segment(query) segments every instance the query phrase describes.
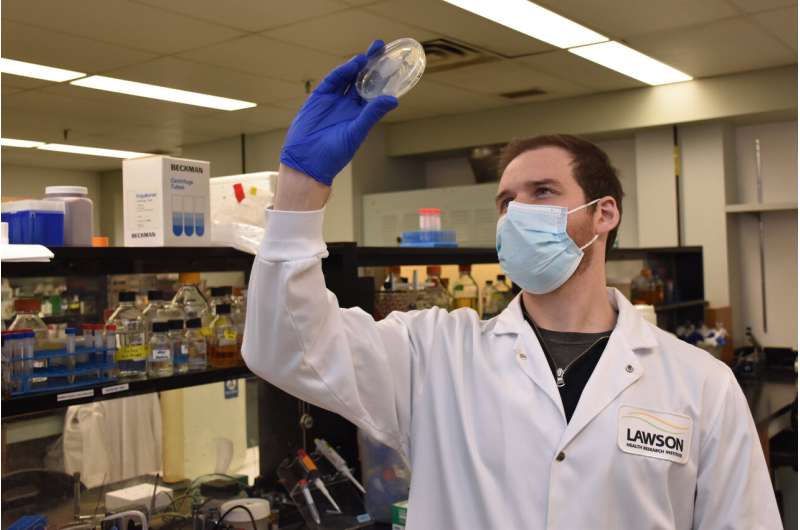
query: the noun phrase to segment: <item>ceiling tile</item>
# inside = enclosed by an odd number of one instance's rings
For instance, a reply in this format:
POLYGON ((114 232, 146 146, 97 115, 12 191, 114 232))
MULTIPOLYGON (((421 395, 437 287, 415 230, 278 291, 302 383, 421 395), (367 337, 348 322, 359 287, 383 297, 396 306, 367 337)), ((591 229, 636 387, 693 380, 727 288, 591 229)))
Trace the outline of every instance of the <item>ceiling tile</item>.
POLYGON ((42 0, 4 0, 2 7, 2 18, 106 42, 157 53, 173 53, 234 38, 242 33, 229 28, 126 0, 82 0, 78 2, 66 2, 42 0))
MULTIPOLYGON (((148 60, 154 58, 155 54, 145 52, 68 34, 62 32, 2 19, 2 49, 3 57, 56 67, 64 68, 92 74, 148 60)), ((3 2, 3 16, 6 16, 7 2, 3 2)))
POLYGON ((2 85, 4 90, 11 87, 19 89, 31 89, 43 87, 54 84, 51 82, 38 79, 2 73, 0 76, 2 79, 2 85))
POLYGON ((797 52, 798 32, 798 14, 797 5, 789 7, 760 13, 753 16, 756 22, 796 52, 797 52))
POLYGON ((164 57, 159 59, 112 71, 108 75, 123 79, 200 92, 217 96, 227 97, 262 103, 288 98, 303 91, 303 85, 249 74, 228 68, 171 57, 164 57))
POLYGON ((223 66, 255 75, 261 75, 293 82, 302 82, 308 79, 319 80, 342 60, 338 55, 328 54, 295 45, 285 43, 257 35, 252 35, 246 37, 183 53, 179 56, 196 61, 223 66))
POLYGON ((769 10, 781 7, 786 7, 794 5, 796 6, 797 4, 796 0, 729 0, 735 5, 747 13, 754 13, 762 11, 769 10))
POLYGON ((282 108, 269 105, 265 105, 232 113, 218 114, 211 116, 201 116, 189 118, 184 122, 188 129, 201 134, 216 134, 218 138, 228 137, 243 134, 248 134, 268 131, 283 128, 288 128, 296 112, 282 108))
POLYGON ((387 43, 402 37, 411 37, 421 42, 441 36, 435 33, 399 22, 365 11, 353 9, 302 22, 264 33, 267 37, 308 47, 325 52, 332 52, 342 56, 350 56, 365 51, 377 36, 387 43))
POLYGON ((2 165, 16 165, 33 167, 52 168, 85 171, 105 171, 117 169, 121 169, 121 160, 115 159, 63 153, 33 149, 12 148, 2 147, 2 165))
POLYGON ((388 0, 383 2, 365 7, 368 11, 436 33, 506 56, 518 56, 555 49, 552 46, 479 16, 439 0, 388 0))
POLYGON ((141 3, 221 24, 251 32, 256 32, 289 24, 314 17, 323 16, 348 7, 346 3, 334 0, 303 0, 299 2, 286 1, 218 0, 170 0, 167 4, 162 0, 137 0, 141 3))
POLYGON ((482 64, 429 74, 430 79, 439 83, 465 88, 471 91, 494 95, 537 88, 543 90, 548 93, 534 97, 537 101, 548 95, 552 97, 566 97, 587 92, 587 88, 578 84, 535 70, 520 59, 482 64))
POLYGON ((645 86, 643 83, 596 64, 563 50, 534 55, 529 57, 518 59, 518 61, 525 63, 534 69, 600 92, 645 86))
POLYGON ((444 85, 423 77, 418 85, 400 100, 400 108, 405 106, 423 110, 431 110, 439 114, 447 114, 461 112, 471 112, 509 105, 508 101, 498 97, 484 94, 480 94, 466 90, 444 85))
POLYGON ((582 24, 611 38, 622 38, 630 35, 652 32, 699 24, 737 15, 738 11, 725 0, 672 0, 659 2, 636 0, 605 0, 601 2, 581 0, 537 0, 540 4, 564 16, 582 24))
POLYGON ((752 70, 795 63, 797 56, 767 32, 744 18, 738 18, 711 23, 703 26, 632 37, 627 41, 632 47, 684 72, 695 77, 704 77, 752 70))
POLYGON ((130 125, 152 126, 189 116, 202 115, 220 111, 191 106, 88 89, 67 84, 54 86, 43 89, 15 94, 2 98, 3 108, 11 108, 34 113, 47 113, 64 118, 67 122, 66 127, 73 128, 69 124, 69 120, 103 120, 113 127, 124 127, 130 125))

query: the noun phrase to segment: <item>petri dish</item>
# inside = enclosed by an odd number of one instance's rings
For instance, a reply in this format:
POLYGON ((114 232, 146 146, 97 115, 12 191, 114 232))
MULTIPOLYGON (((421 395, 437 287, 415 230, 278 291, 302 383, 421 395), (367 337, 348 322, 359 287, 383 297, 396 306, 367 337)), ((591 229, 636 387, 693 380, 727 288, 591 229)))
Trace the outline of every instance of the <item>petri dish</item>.
POLYGON ((381 52, 370 58, 365 67, 360 71, 355 84, 356 89, 363 99, 371 100, 381 95, 390 95, 399 98, 412 89, 422 77, 427 63, 423 46, 413 38, 402 38, 386 44, 381 52))

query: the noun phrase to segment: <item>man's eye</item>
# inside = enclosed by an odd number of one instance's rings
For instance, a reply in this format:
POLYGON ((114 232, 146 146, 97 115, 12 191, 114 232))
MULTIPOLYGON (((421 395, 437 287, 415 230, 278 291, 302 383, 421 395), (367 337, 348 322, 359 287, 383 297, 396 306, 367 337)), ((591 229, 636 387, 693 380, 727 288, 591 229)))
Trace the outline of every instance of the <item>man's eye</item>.
POLYGON ((511 199, 509 198, 505 198, 501 203, 501 211, 505 211, 511 201, 511 199))
POLYGON ((536 193, 535 191, 536 197, 539 197, 548 196, 552 194, 552 190, 549 188, 543 187, 541 188, 537 188, 536 193))

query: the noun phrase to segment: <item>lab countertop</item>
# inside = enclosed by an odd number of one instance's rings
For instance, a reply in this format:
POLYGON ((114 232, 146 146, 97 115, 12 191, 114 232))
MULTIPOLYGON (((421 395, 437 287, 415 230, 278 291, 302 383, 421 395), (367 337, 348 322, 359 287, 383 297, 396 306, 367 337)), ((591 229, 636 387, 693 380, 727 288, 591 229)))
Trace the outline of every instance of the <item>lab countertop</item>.
POLYGON ((739 383, 748 402, 752 414, 757 427, 764 425, 786 412, 787 408, 793 403, 797 396, 797 373, 768 369, 758 377, 750 379, 740 378, 739 383))

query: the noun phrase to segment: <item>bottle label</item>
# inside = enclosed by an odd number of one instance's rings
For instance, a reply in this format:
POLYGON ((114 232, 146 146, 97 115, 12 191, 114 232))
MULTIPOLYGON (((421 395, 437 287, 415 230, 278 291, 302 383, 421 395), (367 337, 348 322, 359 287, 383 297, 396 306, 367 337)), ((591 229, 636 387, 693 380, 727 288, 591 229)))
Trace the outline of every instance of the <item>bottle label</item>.
POLYGON ((189 353, 189 346, 186 344, 182 344, 181 347, 181 355, 187 356, 189 353))
POLYGON ((115 357, 116 361, 145 361, 148 356, 148 347, 141 344, 139 345, 129 345, 116 350, 115 357))
POLYGON ((200 332, 204 337, 208 337, 212 336, 212 333, 210 328, 206 326, 205 326, 201 328, 200 327, 200 332))
POLYGON ((151 357, 153 361, 165 361, 170 359, 171 355, 171 350, 168 348, 157 348, 152 350, 152 355, 151 357))
POLYGON ((237 338, 237 334, 235 330, 233 329, 224 329, 223 334, 225 341, 231 341, 236 342, 237 338))

